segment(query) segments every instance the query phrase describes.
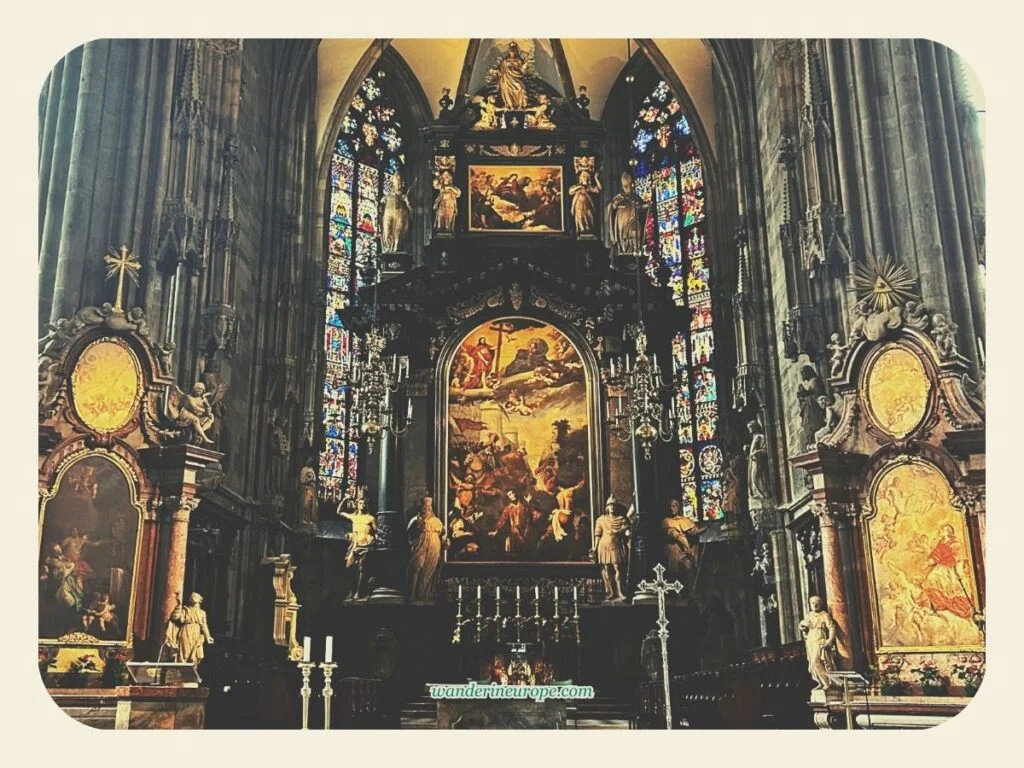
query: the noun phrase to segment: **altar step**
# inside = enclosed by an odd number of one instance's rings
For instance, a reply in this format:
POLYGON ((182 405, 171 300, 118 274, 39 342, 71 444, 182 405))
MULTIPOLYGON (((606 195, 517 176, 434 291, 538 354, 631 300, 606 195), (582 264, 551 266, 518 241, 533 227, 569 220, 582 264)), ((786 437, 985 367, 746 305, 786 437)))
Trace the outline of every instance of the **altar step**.
MULTIPOLYGON (((626 729, 631 728, 632 709, 608 697, 596 697, 590 700, 579 700, 567 709, 567 727, 579 729, 626 729)), ((425 697, 406 702, 400 710, 400 729, 436 729, 436 701, 425 697)))

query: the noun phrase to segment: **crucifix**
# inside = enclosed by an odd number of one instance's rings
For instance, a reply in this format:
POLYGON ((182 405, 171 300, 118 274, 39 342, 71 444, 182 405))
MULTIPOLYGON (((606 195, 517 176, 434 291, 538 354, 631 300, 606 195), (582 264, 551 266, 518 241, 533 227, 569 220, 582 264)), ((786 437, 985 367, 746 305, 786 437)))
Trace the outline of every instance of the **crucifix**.
POLYGON ((117 274, 117 291, 113 311, 121 314, 125 313, 122 306, 124 283, 124 278, 126 273, 134 285, 138 286, 138 273, 141 268, 141 264, 137 256, 130 251, 126 245, 122 245, 119 251, 105 255, 104 260, 107 265, 107 280, 117 274))
POLYGON ((680 592, 684 586, 678 581, 667 582, 663 579, 666 568, 659 563, 654 566, 655 578, 653 582, 642 580, 637 586, 638 590, 647 593, 656 593, 658 600, 658 636, 660 640, 661 648, 662 670, 665 701, 665 713, 667 729, 672 730, 672 724, 670 686, 668 663, 668 623, 665 607, 665 593, 669 591, 680 592))

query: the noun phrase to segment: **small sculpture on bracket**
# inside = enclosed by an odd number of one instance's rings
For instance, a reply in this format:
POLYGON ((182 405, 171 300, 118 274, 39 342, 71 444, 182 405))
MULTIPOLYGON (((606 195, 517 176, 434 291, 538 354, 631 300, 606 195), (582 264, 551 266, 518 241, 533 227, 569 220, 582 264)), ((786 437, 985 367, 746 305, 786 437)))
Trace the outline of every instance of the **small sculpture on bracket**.
POLYGON ((441 97, 438 102, 441 115, 450 112, 453 108, 454 102, 450 96, 451 89, 448 87, 443 87, 441 97))
POLYGON ((213 445, 215 441, 210 438, 209 433, 215 422, 214 407, 223 397, 227 389, 227 385, 221 385, 213 392, 207 392, 205 384, 196 382, 188 395, 174 385, 169 391, 167 412, 171 419, 178 427, 191 430, 191 442, 213 445))
POLYGON ((832 333, 830 337, 830 341, 827 346, 831 353, 830 362, 830 377, 834 377, 838 376, 844 364, 847 353, 851 345, 843 343, 838 333, 832 333))
POLYGON ((299 492, 299 528, 309 528, 315 526, 318 512, 318 504, 316 488, 316 472, 311 466, 304 466, 300 469, 298 482, 299 492))
POLYGON ((641 216, 645 207, 639 198, 634 194, 634 180, 630 171, 624 171, 620 176, 621 191, 610 200, 606 207, 606 231, 611 244, 618 256, 637 256, 640 252, 641 228, 641 216))
POLYGON ((579 85, 579 94, 575 100, 576 105, 585 118, 590 118, 589 107, 591 101, 587 95, 587 85, 579 85))
POLYGON ((669 515, 663 519, 661 525, 664 536, 664 553, 666 560, 666 572, 675 575, 686 575, 687 582, 695 571, 698 563, 698 550, 694 540, 706 529, 683 514, 682 503, 677 499, 672 499, 669 503, 669 515))
POLYGON ((601 190, 600 180, 595 174, 595 159, 591 157, 578 157, 573 160, 578 177, 578 182, 570 187, 568 191, 572 201, 571 208, 577 235, 593 235, 595 230, 597 203, 601 190))
POLYGON ((434 202, 434 231, 439 234, 454 234, 458 200, 461 196, 462 192, 453 182, 454 157, 450 162, 442 162, 444 158, 438 157, 435 161, 435 167, 433 187, 437 192, 437 196, 434 202))
POLYGON ((410 202, 401 174, 395 174, 392 191, 384 200, 381 221, 381 245, 383 254, 401 253, 405 238, 408 232, 412 216, 410 202))
POLYGON ((815 444, 820 442, 833 432, 838 425, 842 415, 842 400, 839 396, 834 396, 830 399, 827 395, 822 395, 818 397, 818 404, 823 409, 825 420, 824 425, 816 433, 814 439, 815 444))
POLYGON ((168 653, 174 662, 191 664, 196 667, 203 660, 205 644, 214 644, 214 639, 208 628, 206 612, 202 609, 203 597, 195 592, 190 595, 188 606, 183 606, 179 594, 177 606, 170 615, 165 633, 164 644, 161 654, 168 653))
POLYGON ((821 429, 825 422, 825 412, 820 403, 820 399, 825 393, 824 385, 813 365, 805 364, 800 368, 800 375, 801 379, 797 386, 797 396, 799 404, 801 426, 802 448, 811 448, 815 443, 815 436, 821 429))
POLYGON ((751 420, 747 426, 751 436, 751 442, 748 448, 748 496, 752 499, 767 499, 771 498, 769 478, 767 444, 764 429, 758 420, 751 420))

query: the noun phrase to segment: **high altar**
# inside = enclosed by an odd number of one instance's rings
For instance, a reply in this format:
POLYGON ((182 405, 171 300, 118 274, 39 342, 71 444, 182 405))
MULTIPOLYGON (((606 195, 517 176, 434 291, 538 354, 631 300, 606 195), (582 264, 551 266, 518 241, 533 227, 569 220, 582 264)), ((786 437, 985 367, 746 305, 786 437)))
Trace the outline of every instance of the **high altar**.
POLYGON ((623 41, 622 68, 592 116, 585 85, 573 82, 561 40, 469 40, 456 94, 446 86, 435 109, 397 48, 382 39, 360 59, 334 105, 281 139, 280 162, 265 170, 247 133, 316 92, 312 82, 276 101, 277 75, 247 81, 253 60, 238 40, 182 41, 175 54, 173 120, 157 175, 171 178, 151 239, 75 262, 101 298, 73 303, 62 285, 39 350, 39 668, 52 697, 72 716, 101 727, 565 727, 569 722, 644 727, 921 727, 958 713, 981 684, 985 657, 985 453, 984 366, 971 359, 934 269, 908 249, 883 258, 845 233, 831 114, 820 99, 825 58, 813 40, 758 49, 757 66, 777 66, 793 124, 741 141, 750 103, 708 76, 706 91, 724 104, 715 136, 654 41, 623 41), (591 686, 595 699, 523 701, 432 698, 431 689, 466 684, 591 686), (205 218, 193 189, 198 171, 216 176, 205 218), (255 223, 235 214, 280 180, 255 223), (770 176, 745 178, 771 144, 770 176))

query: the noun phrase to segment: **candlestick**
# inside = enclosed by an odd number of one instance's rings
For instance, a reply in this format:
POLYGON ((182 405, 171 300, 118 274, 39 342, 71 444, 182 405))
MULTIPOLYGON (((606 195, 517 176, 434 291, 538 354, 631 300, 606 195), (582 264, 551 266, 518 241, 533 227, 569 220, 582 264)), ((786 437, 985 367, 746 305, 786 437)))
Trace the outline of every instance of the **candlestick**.
POLYGON ((333 695, 332 680, 334 670, 337 666, 337 664, 330 662, 329 655, 330 654, 332 637, 328 636, 328 660, 319 665, 323 671, 324 677, 323 698, 324 696, 324 730, 330 730, 331 722, 331 703, 333 695))
POLYGON ((324 663, 331 663, 333 660, 333 636, 327 636, 326 639, 325 656, 324 663))
MULTIPOLYGON (((310 676, 311 670, 315 665, 307 660, 297 662, 302 676, 302 685, 300 689, 300 695, 302 699, 302 730, 308 730, 309 701, 311 693, 310 682, 310 676)), ((306 645, 306 651, 308 659, 308 645, 306 645)), ((307 643, 310 638, 306 638, 307 643)))

